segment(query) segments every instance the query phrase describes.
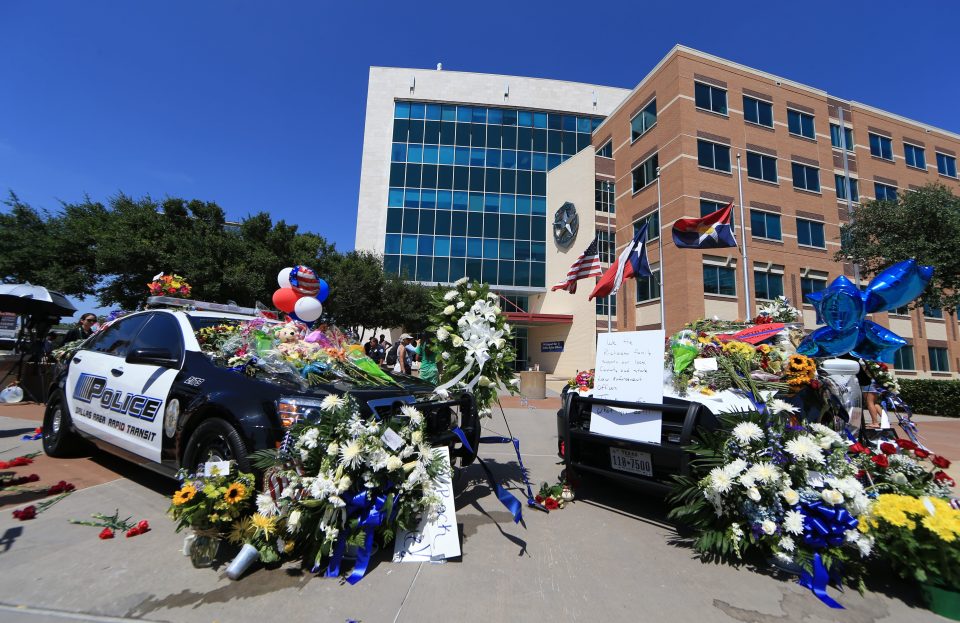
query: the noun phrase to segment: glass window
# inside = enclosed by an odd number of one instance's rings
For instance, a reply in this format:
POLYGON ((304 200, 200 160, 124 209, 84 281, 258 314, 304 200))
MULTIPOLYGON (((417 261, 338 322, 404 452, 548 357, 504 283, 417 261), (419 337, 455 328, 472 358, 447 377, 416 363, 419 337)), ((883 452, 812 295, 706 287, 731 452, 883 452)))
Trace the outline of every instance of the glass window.
POLYGON ((607 296, 605 297, 598 297, 595 299, 596 305, 596 315, 605 317, 609 315, 616 317, 616 297, 607 296))
POLYGON ((752 237, 776 240, 782 240, 781 223, 781 216, 778 214, 750 209, 752 237))
POLYGON ((727 94, 726 90, 721 88, 699 82, 695 82, 695 103, 696 107, 718 113, 723 115, 727 115, 727 94))
POLYGON ((955 178, 958 176, 957 171, 956 158, 947 154, 937 153, 936 155, 938 172, 942 175, 955 178))
MULTIPOLYGON (((835 174, 835 185, 837 197, 839 199, 846 200, 847 196, 846 191, 845 176, 839 174, 835 174)), ((859 197, 858 180, 854 178, 849 178, 849 183, 851 191, 851 200, 854 202, 859 202, 859 197)))
POLYGON ((783 274, 754 269, 754 279, 755 297, 758 299, 771 300, 783 295, 783 274))
POLYGON ((791 163, 793 178, 793 187, 799 189, 815 192, 820 192, 820 187, 819 170, 818 168, 794 162, 791 163))
POLYGON ((704 264, 703 269, 704 292, 708 294, 712 294, 736 296, 735 269, 733 268, 704 264))
POLYGON ((730 159, 730 147, 725 145, 720 144, 698 139, 698 164, 703 167, 727 172, 731 172, 730 159))
POLYGON ((633 185, 633 192, 635 193, 653 182, 657 178, 658 162, 658 154, 654 154, 632 171, 633 185))
POLYGON ((747 161, 748 177, 774 183, 778 182, 777 169, 777 159, 774 157, 758 153, 747 151, 747 161))
MULTIPOLYGON (((700 216, 703 217, 726 207, 729 204, 716 201, 700 198, 700 216)), ((730 223, 732 227, 735 227, 735 210, 731 209, 730 223)))
POLYGON ((925 152, 924 148, 907 143, 904 143, 904 152, 906 164, 912 167, 926 170, 925 152))
POLYGON ((891 161, 893 160, 892 147, 892 140, 887 137, 871 133, 868 134, 870 151, 871 155, 877 157, 891 161))
POLYGON ((803 297, 809 294, 825 290, 827 285, 827 279, 818 277, 806 276, 808 277, 801 277, 801 292, 803 297))
POLYGON ((660 295, 660 269, 651 270, 652 276, 640 276, 636 278, 636 301, 637 303, 659 299, 660 295))
POLYGON ((928 347, 928 351, 930 362, 931 371, 936 372, 949 372, 949 363, 947 349, 942 347, 928 347))
POLYGON ((599 259, 601 263, 612 264, 615 246, 614 233, 606 230, 598 230, 596 235, 598 244, 597 246, 599 259))
POLYGON ((744 95, 743 97, 744 117, 746 121, 756 124, 772 128, 774 126, 773 119, 773 107, 771 103, 744 95))
POLYGON ((103 332, 102 336, 98 336, 85 348, 101 353, 121 357, 126 357, 133 341, 137 334, 152 314, 139 314, 115 322, 103 332))
POLYGON ((660 233, 660 227, 659 212, 655 211, 645 217, 641 218, 633 223, 633 235, 635 236, 644 223, 648 223, 647 236, 647 240, 650 241, 657 239, 660 233))
POLYGON ((787 110, 788 124, 788 129, 791 134, 802 136, 808 138, 815 139, 814 116, 809 114, 790 109, 787 110))
POLYGON ((797 230, 798 244, 820 248, 825 248, 824 223, 797 218, 797 230))
POLYGON ((904 345, 894 352, 894 360, 893 365, 895 369, 902 370, 915 370, 913 347, 909 345, 904 345))
POLYGON ((845 139, 845 146, 847 151, 854 151, 854 145, 852 129, 845 127, 841 134, 840 125, 831 123, 830 125, 831 145, 836 148, 843 149, 844 145, 840 142, 845 139))
POLYGON ((604 145, 597 150, 597 155, 601 157, 612 158, 612 140, 608 140, 604 145))
POLYGON ((654 99, 631 119, 631 141, 635 141, 655 125, 657 120, 656 98, 654 99))
POLYGON ((923 315, 928 318, 943 319, 943 312, 941 308, 931 306, 925 304, 923 308, 923 315))
POLYGON ((613 214, 615 211, 615 185, 613 181, 601 180, 595 180, 595 211, 600 212, 613 214))
POLYGON ((909 306, 903 306, 899 307, 889 313, 894 315, 909 316, 909 306))
POLYGON ((893 186, 888 185, 877 182, 875 182, 875 196, 877 201, 897 201, 897 188, 893 186))

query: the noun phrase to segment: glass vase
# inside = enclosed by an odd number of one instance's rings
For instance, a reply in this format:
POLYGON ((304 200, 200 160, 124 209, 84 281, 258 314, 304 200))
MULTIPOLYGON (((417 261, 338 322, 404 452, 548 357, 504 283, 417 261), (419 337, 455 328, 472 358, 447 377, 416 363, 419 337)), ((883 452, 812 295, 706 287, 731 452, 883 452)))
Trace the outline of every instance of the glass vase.
POLYGON ((209 536, 197 535, 190 545, 190 556, 191 562, 195 568, 206 568, 212 566, 216 559, 221 542, 221 538, 214 536, 209 536))

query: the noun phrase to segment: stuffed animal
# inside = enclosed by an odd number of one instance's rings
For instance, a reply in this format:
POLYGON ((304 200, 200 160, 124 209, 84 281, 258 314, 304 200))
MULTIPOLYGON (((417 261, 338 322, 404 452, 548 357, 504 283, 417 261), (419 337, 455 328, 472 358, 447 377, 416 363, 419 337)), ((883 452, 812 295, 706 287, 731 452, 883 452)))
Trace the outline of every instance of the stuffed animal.
POLYGON ((300 339, 299 332, 295 325, 291 323, 278 326, 274 331, 274 337, 279 341, 275 349, 286 355, 293 355, 298 354, 300 343, 300 339))

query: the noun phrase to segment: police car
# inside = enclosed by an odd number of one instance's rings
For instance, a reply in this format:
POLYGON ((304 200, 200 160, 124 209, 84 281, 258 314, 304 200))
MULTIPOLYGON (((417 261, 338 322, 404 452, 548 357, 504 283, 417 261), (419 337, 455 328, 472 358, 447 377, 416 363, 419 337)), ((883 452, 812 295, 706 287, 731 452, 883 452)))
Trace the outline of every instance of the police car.
POLYGON ((278 447, 288 427, 301 418, 320 418, 320 403, 326 395, 353 395, 366 417, 400 417, 400 406, 415 403, 428 422, 428 435, 434 445, 447 445, 463 466, 472 462, 476 455, 461 444, 452 429, 459 425, 475 450, 481 430, 472 397, 466 394, 439 401, 430 399, 434 387, 413 377, 394 375, 400 387, 365 387, 340 381, 309 387, 295 377, 266 380, 247 376, 214 364, 202 351, 194 333, 200 328, 253 319, 255 310, 236 306, 189 301, 189 307, 151 309, 125 316, 89 338, 59 370, 46 405, 43 426, 43 451, 54 457, 70 456, 83 440, 172 476, 181 468, 194 472, 206 461, 235 460, 242 471, 252 471, 248 455, 255 450, 278 447))

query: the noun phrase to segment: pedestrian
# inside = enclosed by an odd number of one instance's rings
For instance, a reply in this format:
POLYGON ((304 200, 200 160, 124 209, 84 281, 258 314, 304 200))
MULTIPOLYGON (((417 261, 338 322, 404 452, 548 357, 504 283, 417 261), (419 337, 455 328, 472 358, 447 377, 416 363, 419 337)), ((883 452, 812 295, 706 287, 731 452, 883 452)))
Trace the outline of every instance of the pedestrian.
POLYGON ((416 348, 410 344, 414 340, 410 334, 405 333, 400 336, 398 344, 397 355, 397 361, 394 371, 405 375, 411 375, 413 370, 413 358, 416 354, 416 348))
POLYGON ((876 429, 880 428, 882 421, 882 409, 878 401, 880 388, 869 373, 865 360, 859 360, 860 366, 860 370, 857 375, 857 380, 860 385, 866 411, 870 418, 870 424, 866 424, 864 428, 876 429))
POLYGON ((423 338, 416 349, 416 353, 420 360, 420 379, 431 383, 435 385, 439 384, 439 373, 436 356, 435 345, 432 339, 428 338, 423 338))
POLYGON ((83 313, 77 324, 66 333, 62 344, 66 344, 75 341, 88 338, 93 332, 93 327, 97 320, 96 314, 91 313, 83 313))
POLYGON ((374 335, 364 346, 365 353, 368 357, 373 358, 372 353, 378 346, 378 340, 374 335))
POLYGON ((379 334, 379 342, 386 352, 391 348, 392 344, 391 342, 387 340, 384 334, 379 334))

